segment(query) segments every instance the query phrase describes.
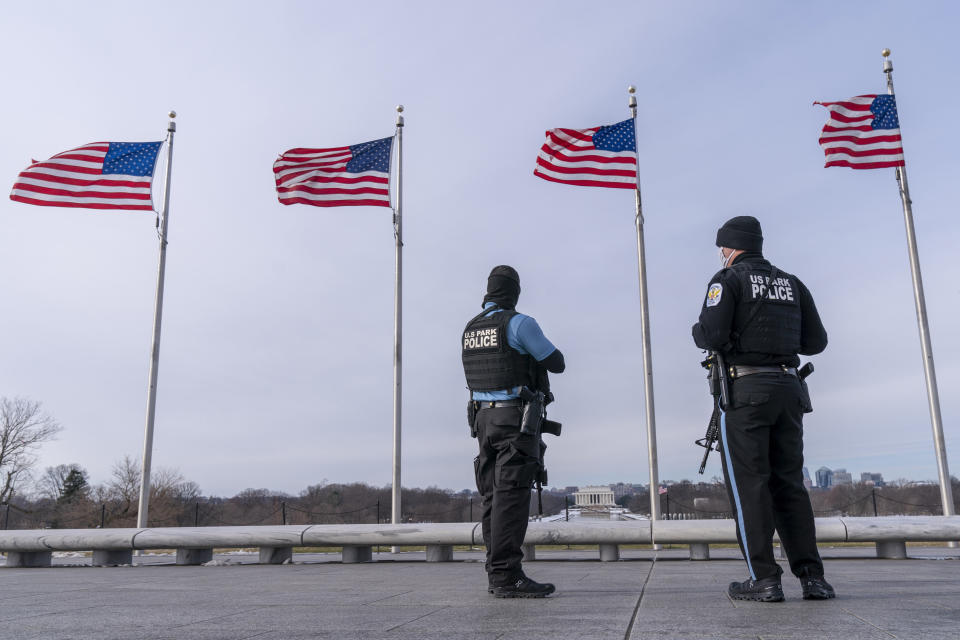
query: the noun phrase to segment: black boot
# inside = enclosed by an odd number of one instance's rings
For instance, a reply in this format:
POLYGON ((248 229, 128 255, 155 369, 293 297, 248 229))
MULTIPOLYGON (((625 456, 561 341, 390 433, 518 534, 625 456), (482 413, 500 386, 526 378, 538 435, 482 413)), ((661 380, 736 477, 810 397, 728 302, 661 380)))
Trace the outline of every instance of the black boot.
POLYGON ((521 574, 518 578, 505 584, 492 586, 492 592, 495 597, 500 598, 544 598, 555 592, 555 587, 553 584, 536 582, 521 574))
POLYGON ((805 576, 800 579, 803 597, 804 600, 822 600, 831 599, 836 597, 835 591, 831 585, 827 583, 823 576, 805 576))
POLYGON ((745 600, 765 602, 780 602, 784 601, 784 597, 779 577, 775 576, 757 580, 749 579, 743 582, 731 582, 728 588, 728 594, 730 598, 737 600, 745 600))

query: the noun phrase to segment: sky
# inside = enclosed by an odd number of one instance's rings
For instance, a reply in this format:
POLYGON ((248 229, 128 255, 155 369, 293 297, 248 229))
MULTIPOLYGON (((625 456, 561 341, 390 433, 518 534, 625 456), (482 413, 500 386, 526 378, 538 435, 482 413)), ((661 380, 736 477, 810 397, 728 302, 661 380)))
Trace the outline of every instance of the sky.
MULTIPOLYGON (((177 469, 209 495, 229 496, 249 487, 291 492, 322 482, 391 483, 394 250, 390 209, 379 207, 321 208, 278 204, 270 165, 286 148, 348 145, 393 135, 396 104, 405 105, 402 484, 411 487, 471 488, 476 443, 469 438, 458 342, 462 328, 479 309, 490 267, 510 263, 522 277, 519 311, 532 315, 566 357, 567 372, 554 378, 550 417, 565 424, 562 438, 547 436, 550 483, 555 486, 648 481, 634 205, 629 190, 573 187, 540 180, 531 174, 546 128, 608 125, 628 118, 627 85, 636 85, 660 479, 695 479, 711 402, 691 332, 711 276, 719 267, 715 230, 732 215, 755 215, 763 224, 765 256, 802 279, 812 292, 831 340, 808 380, 815 410, 805 418, 806 466, 880 472, 887 478, 937 479, 901 205, 893 170, 825 169, 817 139, 828 113, 812 102, 885 91, 881 48, 891 50, 950 468, 960 470, 960 313, 958 135, 953 125, 960 86, 952 80, 959 7, 952 2, 608 2, 590 11, 575 2, 476 3, 170 2, 21 3, 5 6, 0 45, 10 91, 0 105, 0 172, 9 186, 28 163, 89 142, 161 140, 170 108, 177 111, 153 465, 177 469)), ((142 454, 158 248, 154 214, 31 206, 0 199, 0 396, 36 399, 65 429, 39 452, 38 468, 77 462, 103 483, 119 458, 142 454)), ((704 479, 722 475, 713 455, 704 479)))

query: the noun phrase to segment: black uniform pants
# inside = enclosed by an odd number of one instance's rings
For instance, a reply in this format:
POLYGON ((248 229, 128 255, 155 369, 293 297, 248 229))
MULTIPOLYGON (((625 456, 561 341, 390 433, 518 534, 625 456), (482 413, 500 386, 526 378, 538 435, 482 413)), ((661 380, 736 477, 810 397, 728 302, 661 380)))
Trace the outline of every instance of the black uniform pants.
POLYGON ((816 544, 813 510, 802 477, 803 458, 802 417, 804 410, 809 410, 809 397, 796 376, 776 373, 760 373, 736 379, 731 384, 731 403, 721 420, 722 459, 727 488, 737 524, 738 541, 752 577, 757 580, 782 575, 782 570, 774 558, 772 537, 776 528, 792 571, 796 576, 823 575, 823 567, 816 544))
POLYGON ((491 586, 509 584, 521 574, 522 545, 527 528, 532 487, 539 467, 540 440, 538 436, 520 433, 521 411, 519 407, 480 409, 475 420, 479 445, 479 453, 474 462, 477 486, 482 499, 482 532, 486 550, 486 568, 491 586))

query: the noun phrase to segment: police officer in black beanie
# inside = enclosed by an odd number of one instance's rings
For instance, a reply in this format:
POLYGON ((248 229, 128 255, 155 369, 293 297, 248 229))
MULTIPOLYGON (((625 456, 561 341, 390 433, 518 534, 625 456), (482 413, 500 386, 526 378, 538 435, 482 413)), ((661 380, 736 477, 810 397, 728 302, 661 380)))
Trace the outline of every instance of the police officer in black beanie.
POLYGON ((773 557, 772 535, 777 531, 793 572, 800 580, 804 599, 833 599, 835 590, 825 581, 823 566, 816 544, 814 518, 809 497, 803 484, 802 415, 812 409, 805 382, 798 376, 799 354, 812 355, 824 351, 828 339, 810 292, 797 276, 781 271, 762 256, 763 235, 758 220, 750 216, 738 216, 727 221, 716 234, 723 268, 711 278, 699 318, 692 330, 696 346, 725 355, 730 387, 730 402, 721 417, 721 455, 726 485, 736 520, 738 540, 750 574, 746 581, 730 583, 728 593, 732 599, 777 602, 784 599, 781 583, 782 570, 773 557))
POLYGON ((500 598, 543 598, 555 592, 555 585, 538 583, 526 577, 521 567, 523 542, 527 527, 532 488, 540 468, 543 443, 538 434, 520 432, 524 401, 519 397, 522 387, 538 392, 538 380, 545 380, 546 374, 540 368, 553 373, 562 373, 565 368, 563 355, 544 335, 534 318, 518 313, 515 309, 520 292, 519 276, 513 267, 502 265, 494 268, 489 275, 482 311, 467 324, 462 337, 462 361, 471 397, 468 404, 468 417, 472 435, 478 439, 479 453, 474 462, 477 487, 482 499, 482 532, 485 545, 489 592, 500 598))

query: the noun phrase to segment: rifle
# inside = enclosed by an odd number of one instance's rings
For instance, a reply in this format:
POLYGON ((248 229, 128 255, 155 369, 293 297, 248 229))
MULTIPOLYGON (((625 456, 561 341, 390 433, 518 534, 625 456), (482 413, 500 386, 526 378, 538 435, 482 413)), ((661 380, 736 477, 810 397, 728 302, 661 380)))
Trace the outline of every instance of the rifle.
POLYGON ((714 400, 714 407, 704 437, 695 441, 695 444, 706 449, 699 468, 699 474, 703 474, 711 451, 715 450, 719 451, 720 424, 721 414, 730 404, 728 373, 723 356, 720 352, 712 351, 701 364, 708 372, 708 380, 710 392, 714 400))
POLYGON ((542 502, 543 485, 548 483, 548 474, 545 464, 545 451, 547 446, 541 437, 543 433, 548 433, 558 437, 562 434, 562 423, 547 419, 546 408, 554 399, 550 386, 548 374, 545 367, 537 363, 531 373, 536 390, 532 390, 526 387, 521 387, 518 395, 524 402, 521 424, 521 432, 535 435, 539 440, 539 467, 535 483, 537 488, 538 514, 542 517, 543 513, 542 502))
POLYGON ((547 406, 555 400, 555 398, 550 389, 550 385, 548 373, 545 367, 537 363, 535 369, 532 373, 535 383, 536 389, 543 393, 543 404, 542 419, 540 429, 540 433, 547 433, 558 437, 561 435, 562 423, 548 419, 546 411, 547 406))
MULTIPOLYGON (((711 451, 715 450, 719 452, 720 448, 718 443, 720 435, 720 414, 730 406, 728 371, 723 356, 718 352, 710 352, 708 356, 701 364, 708 372, 708 380, 710 392, 714 399, 714 407, 704 437, 695 441, 695 444, 706 449, 701 462, 698 473, 703 474, 711 451)), ((809 397, 806 387, 805 379, 814 371, 814 365, 810 361, 798 370, 798 376, 809 402, 809 397)))

